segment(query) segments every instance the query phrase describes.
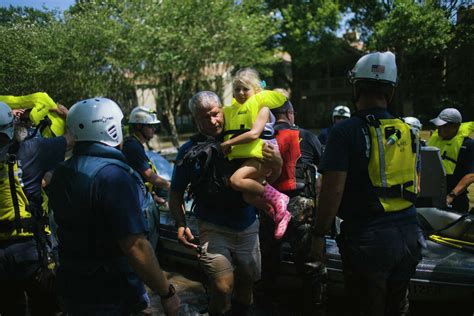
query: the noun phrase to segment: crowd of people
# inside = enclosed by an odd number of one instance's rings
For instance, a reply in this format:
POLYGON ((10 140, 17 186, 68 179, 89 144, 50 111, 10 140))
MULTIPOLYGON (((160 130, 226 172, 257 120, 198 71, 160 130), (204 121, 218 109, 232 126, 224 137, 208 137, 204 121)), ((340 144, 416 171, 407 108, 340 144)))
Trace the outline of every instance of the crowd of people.
POLYGON ((93 98, 77 102, 69 110, 60 105, 52 110, 66 120, 67 131, 61 136, 45 138, 32 134, 27 110, 14 110, 0 101, 0 157, 1 161, 0 244, 0 315, 54 315, 60 312, 70 315, 150 315, 152 305, 146 286, 159 296, 166 315, 178 315, 181 300, 160 266, 155 253, 158 237, 153 228, 158 224, 157 205, 168 205, 176 224, 177 238, 182 245, 194 251, 209 284, 208 315, 252 315, 257 294, 264 308, 275 309, 275 279, 279 271, 281 245, 287 241, 291 247, 297 271, 309 277, 307 290, 313 292, 312 312, 323 315, 326 311, 325 239, 332 234, 336 215, 343 221, 336 241, 342 258, 345 285, 355 315, 406 315, 409 309, 408 286, 426 244, 415 210, 420 174, 420 148, 427 145, 439 148, 447 179, 446 205, 459 212, 469 212, 468 186, 474 181, 474 142, 469 136, 474 129, 471 122, 464 123, 458 109, 447 108, 431 121, 437 129, 426 144, 420 142, 421 122, 415 117, 396 118, 387 111, 397 86, 397 68, 394 53, 376 51, 360 58, 349 75, 353 90, 354 113, 345 105, 337 105, 331 114, 332 125, 317 135, 295 125, 295 111, 286 90, 266 90, 257 72, 251 68, 239 69, 233 80, 233 103, 225 107, 217 94, 211 91, 199 91, 189 100, 189 109, 198 132, 179 148, 171 181, 166 181, 146 154, 144 146, 154 135, 159 121, 155 112, 140 106, 133 109, 128 118, 129 135, 124 137, 122 129, 123 112, 116 102, 106 98, 93 98), (193 213, 198 222, 197 232, 188 226, 185 199, 193 198, 193 213), (58 247, 53 250, 49 210, 53 210, 58 247), (71 155, 65 161, 66 152, 72 149, 71 155))

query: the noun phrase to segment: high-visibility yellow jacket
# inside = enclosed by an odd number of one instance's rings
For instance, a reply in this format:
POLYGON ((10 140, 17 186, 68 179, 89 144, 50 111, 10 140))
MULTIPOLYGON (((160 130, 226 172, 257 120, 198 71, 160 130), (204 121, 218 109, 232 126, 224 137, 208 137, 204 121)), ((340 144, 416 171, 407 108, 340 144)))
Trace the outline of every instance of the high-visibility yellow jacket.
POLYGON ((44 128, 41 132, 42 136, 45 137, 59 136, 64 134, 65 130, 65 120, 55 112, 50 112, 50 109, 57 108, 57 104, 51 99, 47 93, 41 92, 21 96, 0 95, 0 100, 8 105, 13 109, 31 109, 29 117, 34 126, 38 126, 43 119, 47 116, 51 121, 51 126, 44 128))
POLYGON ((368 121, 371 147, 368 169, 369 175, 374 191, 383 207, 386 212, 393 212, 403 210, 411 206, 416 198, 416 185, 417 181, 416 162, 417 158, 416 149, 417 136, 412 133, 409 125, 398 119, 374 119, 368 121))
POLYGON ((428 142, 428 146, 433 146, 439 148, 442 159, 442 162, 445 169, 447 175, 452 175, 456 167, 457 162, 460 150, 464 139, 470 135, 470 133, 474 131, 474 122, 465 122, 460 125, 458 132, 453 138, 448 140, 444 140, 438 135, 438 131, 436 130, 431 137, 428 142))
MULTIPOLYGON (((225 120, 224 131, 224 141, 228 140, 232 137, 248 131, 251 129, 256 119, 261 108, 265 106, 271 109, 277 108, 283 105, 288 99, 282 94, 278 92, 269 90, 264 90, 251 97, 243 104, 238 103, 234 98, 231 105, 223 107, 225 120)), ((230 160, 238 158, 262 158, 262 139, 258 139, 249 143, 232 146, 228 159, 230 160)))

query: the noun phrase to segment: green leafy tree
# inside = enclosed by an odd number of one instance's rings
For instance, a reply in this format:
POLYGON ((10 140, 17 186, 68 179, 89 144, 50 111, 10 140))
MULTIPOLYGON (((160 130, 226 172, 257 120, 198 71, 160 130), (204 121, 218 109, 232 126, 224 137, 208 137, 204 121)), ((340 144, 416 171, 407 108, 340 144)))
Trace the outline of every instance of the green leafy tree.
POLYGON ((308 66, 315 65, 334 53, 340 48, 335 33, 338 27, 341 16, 340 8, 337 1, 315 0, 304 1, 290 0, 267 0, 268 7, 273 13, 274 19, 279 25, 278 33, 273 38, 273 44, 281 50, 290 53, 292 62, 291 66, 292 78, 287 78, 286 84, 290 87, 293 92, 293 99, 297 105, 299 100, 300 81, 308 66))
POLYGON ((371 0, 369 1, 344 1, 343 5, 354 15, 349 24, 355 28, 361 30, 370 50, 392 50, 397 56, 397 61, 399 68, 399 87, 393 110, 398 114, 411 114, 413 105, 415 114, 430 116, 441 105, 441 101, 447 92, 449 76, 452 71, 451 67, 457 63, 451 62, 456 51, 454 47, 463 47, 463 51, 467 46, 462 44, 466 34, 461 35, 462 31, 457 21, 457 12, 469 1, 445 0, 426 0, 422 1, 402 0, 371 0))
POLYGON ((202 88, 215 89, 222 86, 222 75, 237 65, 253 65, 271 61, 271 54, 263 44, 273 32, 273 28, 270 17, 262 12, 262 4, 258 1, 236 3, 224 0, 199 1, 195 0, 183 0, 178 3, 168 0, 158 2, 150 0, 132 4, 123 11, 124 24, 130 25, 128 36, 131 52, 129 61, 135 82, 142 82, 142 86, 155 88, 157 104, 168 123, 174 144, 178 145, 177 133, 174 118, 176 114, 183 111, 183 106, 194 92, 202 88))

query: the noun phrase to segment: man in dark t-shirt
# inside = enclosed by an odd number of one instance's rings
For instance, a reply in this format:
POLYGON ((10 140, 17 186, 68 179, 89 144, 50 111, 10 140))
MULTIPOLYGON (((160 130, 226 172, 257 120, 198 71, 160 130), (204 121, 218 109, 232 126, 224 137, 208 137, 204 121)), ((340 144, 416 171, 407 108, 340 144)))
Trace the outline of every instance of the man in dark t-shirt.
POLYGON ((142 210, 146 189, 139 175, 130 168, 118 147, 123 140, 122 135, 121 122, 123 115, 119 107, 114 101, 104 98, 95 98, 81 101, 71 107, 67 121, 67 126, 75 136, 76 143, 72 157, 55 170, 50 186, 50 203, 55 212, 55 219, 58 225, 59 253, 60 263, 57 282, 65 313, 76 315, 126 315, 143 310, 147 306, 144 283, 161 296, 161 303, 167 315, 177 315, 179 307, 179 300, 172 285, 168 281, 157 260, 154 251, 146 237, 148 228, 142 210))
POLYGON ((416 161, 416 153, 413 149, 411 134, 409 126, 388 113, 387 108, 393 97, 397 80, 397 70, 394 53, 388 52, 381 53, 377 52, 366 55, 359 59, 351 73, 356 112, 352 117, 334 126, 330 134, 320 166, 323 178, 318 210, 313 232, 312 253, 315 259, 324 261, 325 236, 330 229, 336 215, 343 219, 337 241, 342 260, 346 291, 349 295, 349 303, 354 314, 375 315, 406 315, 409 306, 407 296, 409 279, 415 274, 417 264, 421 258, 421 247, 424 243, 422 232, 417 223, 416 211, 413 205, 416 161), (399 157, 397 163, 384 162, 386 156, 399 157), (409 170, 403 176, 404 170, 409 170))

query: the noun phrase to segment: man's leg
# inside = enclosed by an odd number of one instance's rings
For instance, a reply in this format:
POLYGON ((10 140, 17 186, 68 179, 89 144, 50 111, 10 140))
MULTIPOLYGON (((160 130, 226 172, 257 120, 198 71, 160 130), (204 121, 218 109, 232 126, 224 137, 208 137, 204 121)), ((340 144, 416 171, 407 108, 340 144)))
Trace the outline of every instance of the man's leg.
POLYGON ((199 224, 199 232, 202 251, 199 257, 199 262, 201 267, 209 278, 210 286, 210 294, 209 311, 210 315, 223 315, 231 309, 231 298, 234 287, 234 274, 233 267, 231 262, 232 258, 229 249, 231 244, 232 234, 225 229, 219 226, 200 221, 199 224))
POLYGON ((415 224, 402 226, 399 229, 399 239, 402 245, 400 250, 402 259, 395 268, 389 278, 387 284, 387 296, 386 311, 385 315, 407 315, 409 308, 408 292, 409 280, 415 274, 417 265, 421 259, 421 248, 425 245, 423 234, 420 228, 415 224))
POLYGON ((380 232, 366 231, 353 236, 343 232, 338 237, 337 241, 343 263, 344 279, 353 315, 384 315, 387 292, 386 284, 389 272, 393 266, 393 262, 397 262, 396 252, 387 240, 394 235, 384 231, 380 232))
POLYGON ((231 309, 231 299, 233 288, 234 281, 234 277, 233 273, 224 273, 217 276, 210 280, 211 289, 211 295, 209 303, 209 315, 223 315, 231 309))
POLYGON ((259 222, 257 219, 250 227, 243 231, 238 233, 237 243, 235 245, 234 263, 236 267, 235 271, 234 296, 233 311, 235 315, 245 315, 245 312, 249 309, 253 302, 253 286, 255 282, 260 279, 261 269, 261 256, 258 232, 259 228, 259 222))
POLYGON ((24 315, 27 309, 26 290, 30 281, 34 278, 40 266, 36 245, 36 243, 32 238, 4 244, 5 246, 0 247, 0 298, 2 302, 0 305, 0 315, 24 315))

